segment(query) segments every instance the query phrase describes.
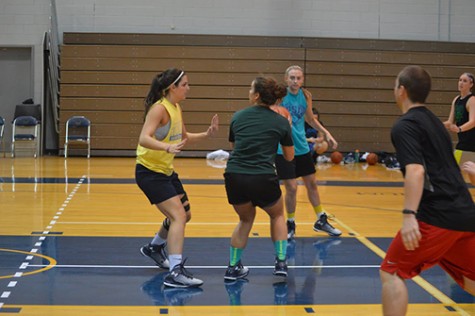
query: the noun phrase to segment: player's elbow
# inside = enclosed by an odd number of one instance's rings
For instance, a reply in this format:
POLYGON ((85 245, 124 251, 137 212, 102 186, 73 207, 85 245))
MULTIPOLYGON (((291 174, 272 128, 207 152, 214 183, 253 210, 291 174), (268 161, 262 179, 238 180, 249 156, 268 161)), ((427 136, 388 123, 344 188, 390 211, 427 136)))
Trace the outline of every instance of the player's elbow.
POLYGON ((288 161, 292 161, 294 158, 294 147, 292 146, 282 146, 283 150, 283 154, 284 158, 288 161))
POLYGON ((414 179, 420 180, 422 179, 423 180, 425 176, 425 170, 423 165, 413 163, 415 164, 410 164, 406 165, 406 178, 409 176, 414 179))

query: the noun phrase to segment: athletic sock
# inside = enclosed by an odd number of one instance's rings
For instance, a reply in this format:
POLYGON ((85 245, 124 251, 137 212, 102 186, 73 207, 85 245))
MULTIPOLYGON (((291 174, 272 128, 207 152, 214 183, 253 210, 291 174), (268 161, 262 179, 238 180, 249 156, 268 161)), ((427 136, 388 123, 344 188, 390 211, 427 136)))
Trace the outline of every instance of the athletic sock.
POLYGON ((278 240, 274 242, 274 244, 276 256, 279 260, 284 260, 286 259, 287 245, 287 239, 283 240, 278 240))
POLYGON ((241 259, 241 257, 243 250, 242 248, 237 248, 230 246, 230 265, 233 266, 237 264, 241 259))
POLYGON ((179 265, 182 261, 182 254, 171 254, 167 257, 169 257, 169 262, 170 266, 169 271, 172 271, 175 266, 179 265))
POLYGON ((295 212, 291 213, 287 213, 287 221, 294 222, 295 220, 295 212))
POLYGON ((157 233, 153 239, 151 243, 153 245, 163 245, 166 241, 166 240, 161 238, 158 233, 157 233))
POLYGON ((315 206, 313 207, 314 211, 318 218, 320 217, 323 212, 324 214, 324 210, 321 204, 317 206, 315 206))

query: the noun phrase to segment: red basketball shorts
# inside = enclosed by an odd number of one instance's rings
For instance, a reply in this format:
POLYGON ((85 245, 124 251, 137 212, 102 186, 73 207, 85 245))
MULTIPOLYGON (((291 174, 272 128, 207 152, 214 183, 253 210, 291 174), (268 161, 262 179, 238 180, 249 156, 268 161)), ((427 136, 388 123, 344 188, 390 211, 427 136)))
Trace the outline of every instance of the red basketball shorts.
POLYGON ((423 222, 419 221, 419 226, 422 237, 419 243, 419 247, 414 250, 406 250, 399 231, 393 240, 381 265, 381 270, 391 274, 395 273, 400 277, 404 279, 409 279, 417 275, 436 264, 439 264, 445 271, 451 275, 454 279, 462 288, 464 287, 463 276, 475 281, 475 232, 462 232, 445 229, 433 226, 423 222))

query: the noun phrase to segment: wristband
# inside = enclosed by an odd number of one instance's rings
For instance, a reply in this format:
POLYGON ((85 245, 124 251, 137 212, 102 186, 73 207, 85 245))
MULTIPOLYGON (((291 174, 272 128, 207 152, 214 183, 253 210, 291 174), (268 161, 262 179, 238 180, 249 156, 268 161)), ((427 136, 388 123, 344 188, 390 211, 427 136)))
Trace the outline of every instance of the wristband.
POLYGON ((412 210, 404 209, 403 209, 402 213, 405 214, 410 214, 415 215, 418 213, 412 210))

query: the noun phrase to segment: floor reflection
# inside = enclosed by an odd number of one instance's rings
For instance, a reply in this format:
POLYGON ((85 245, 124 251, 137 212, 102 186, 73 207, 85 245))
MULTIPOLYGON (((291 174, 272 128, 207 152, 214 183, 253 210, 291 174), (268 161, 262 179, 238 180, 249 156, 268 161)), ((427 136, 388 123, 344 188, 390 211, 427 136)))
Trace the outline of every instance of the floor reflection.
POLYGON ((249 281, 244 278, 243 278, 231 281, 225 281, 224 285, 229 297, 229 305, 241 305, 241 295, 244 289, 244 287, 249 281))
POLYGON ((200 295, 203 291, 203 289, 198 287, 188 288, 177 288, 167 287, 163 285, 164 278, 168 275, 169 271, 165 271, 159 273, 151 279, 145 282, 141 287, 142 291, 148 295, 157 306, 183 306, 190 305, 194 298, 200 295))

